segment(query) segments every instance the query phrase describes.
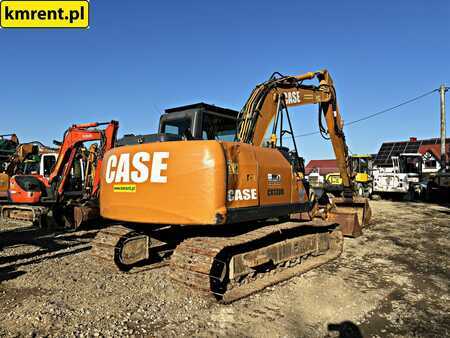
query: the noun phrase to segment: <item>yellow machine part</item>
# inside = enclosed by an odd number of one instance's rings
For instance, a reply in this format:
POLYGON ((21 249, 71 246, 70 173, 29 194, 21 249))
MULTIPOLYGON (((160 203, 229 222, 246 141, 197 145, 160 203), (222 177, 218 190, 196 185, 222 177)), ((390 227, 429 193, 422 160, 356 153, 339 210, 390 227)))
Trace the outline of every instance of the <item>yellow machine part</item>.
POLYGON ((365 173, 357 173, 355 177, 355 181, 358 183, 368 183, 370 181, 370 177, 369 174, 365 173))
POLYGON ((292 173, 291 165, 278 149, 257 147, 245 143, 210 141, 174 141, 142 144, 115 148, 106 153, 104 160, 100 193, 100 210, 102 217, 131 222, 161 224, 208 224, 233 223, 257 218, 264 213, 271 217, 275 213, 289 214, 292 208, 309 208, 308 197, 302 181, 292 173))
POLYGON ((9 175, 8 175, 5 173, 0 173, 0 200, 1 198, 5 198, 7 197, 7 193, 9 186, 9 175))
POLYGON ((325 179, 329 184, 336 185, 342 185, 342 179, 340 175, 341 174, 337 172, 335 173, 331 173, 326 175, 325 179))
POLYGON ((223 154, 223 150, 218 142, 208 142, 187 141, 183 142, 172 142, 150 143, 134 146, 127 146, 115 148, 106 153, 102 168, 102 176, 100 194, 100 216, 111 219, 143 223, 176 224, 208 224, 215 223, 216 214, 225 215, 226 162, 223 154))
MULTIPOLYGON (((339 173, 331 173, 326 175, 325 179, 327 183, 334 185, 342 185, 342 179, 339 173)), ((354 180, 355 182, 360 183, 367 183, 371 181, 371 177, 366 173, 356 173, 354 180)))

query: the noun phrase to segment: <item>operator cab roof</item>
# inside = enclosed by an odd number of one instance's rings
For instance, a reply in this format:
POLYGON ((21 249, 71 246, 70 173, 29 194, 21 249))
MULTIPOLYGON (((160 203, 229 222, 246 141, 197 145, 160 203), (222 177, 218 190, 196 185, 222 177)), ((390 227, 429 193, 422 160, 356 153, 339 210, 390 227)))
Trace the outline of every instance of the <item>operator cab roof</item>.
POLYGON ((239 113, 238 111, 209 104, 203 102, 199 102, 201 103, 198 103, 187 105, 172 108, 164 110, 166 114, 168 114, 185 111, 190 110, 203 110, 218 113, 232 117, 236 118, 239 113))
MULTIPOLYGON (((198 103, 166 109, 160 118, 158 133, 152 134, 137 135, 133 134, 125 134, 122 138, 117 140, 116 146, 132 145, 155 142, 177 141, 181 139, 180 133, 167 132, 165 129, 166 124, 175 123, 172 121, 182 120, 184 119, 188 121, 188 125, 194 139, 204 139, 204 125, 203 120, 205 113, 209 115, 216 115, 209 122, 217 124, 218 132, 222 132, 227 131, 226 136, 234 139, 236 124, 236 120, 239 113, 238 111, 201 102, 198 103)), ((226 137, 225 134, 221 136, 226 137)))

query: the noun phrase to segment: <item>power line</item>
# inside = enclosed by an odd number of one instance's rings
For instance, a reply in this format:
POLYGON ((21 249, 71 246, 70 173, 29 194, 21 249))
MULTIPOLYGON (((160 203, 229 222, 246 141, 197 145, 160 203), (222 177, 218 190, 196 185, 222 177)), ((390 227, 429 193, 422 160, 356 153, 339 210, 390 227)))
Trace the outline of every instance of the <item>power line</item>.
MULTIPOLYGON (((440 89, 435 89, 415 97, 402 102, 401 103, 386 109, 380 111, 375 113, 370 114, 361 118, 351 121, 347 123, 344 123, 344 126, 347 126, 361 122, 379 115, 386 113, 395 109, 413 102, 423 98, 439 90, 440 89)), ((296 135, 293 137, 297 138, 315 135, 321 133, 318 131, 314 131, 316 132, 311 132, 303 134, 296 135)))

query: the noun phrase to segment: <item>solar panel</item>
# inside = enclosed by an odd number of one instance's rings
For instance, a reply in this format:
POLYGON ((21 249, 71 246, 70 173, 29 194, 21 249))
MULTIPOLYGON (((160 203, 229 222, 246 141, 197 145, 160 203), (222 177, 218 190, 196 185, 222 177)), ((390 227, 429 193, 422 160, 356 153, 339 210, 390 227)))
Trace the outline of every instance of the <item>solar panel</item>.
MULTIPOLYGON (((419 140, 411 142, 412 141, 392 142, 386 142, 382 144, 379 151, 375 157, 374 164, 379 166, 388 165, 392 165, 392 156, 398 156, 402 153, 418 153, 421 146, 428 145, 433 145, 440 144, 440 138, 430 138, 432 139, 419 140)), ((450 144, 450 138, 446 138, 446 144, 450 144)))
POLYGON ((398 156, 403 153, 417 153, 421 144, 421 141, 417 141, 415 142, 395 142, 383 143, 374 161, 374 165, 391 165, 393 156, 398 156))

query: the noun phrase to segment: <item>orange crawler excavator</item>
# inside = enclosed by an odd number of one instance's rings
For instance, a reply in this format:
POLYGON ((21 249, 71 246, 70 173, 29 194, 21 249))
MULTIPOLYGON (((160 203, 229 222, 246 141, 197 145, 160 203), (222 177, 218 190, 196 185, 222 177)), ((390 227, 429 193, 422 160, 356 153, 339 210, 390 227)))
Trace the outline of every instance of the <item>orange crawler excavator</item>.
POLYGON ((360 226, 369 222, 370 210, 367 200, 354 199, 346 144, 332 80, 327 70, 296 76, 282 76, 277 73, 266 82, 258 85, 237 117, 237 124, 233 127, 234 141, 224 140, 229 119, 224 112, 201 112, 194 105, 179 113, 169 113, 161 118, 159 134, 150 139, 115 148, 106 153, 101 177, 100 210, 103 217, 114 221, 111 226, 100 231, 93 242, 92 254, 120 270, 128 270, 135 265, 159 263, 169 260, 171 278, 191 288, 211 294, 223 302, 230 302, 319 266, 339 256, 342 251, 344 227, 348 234, 359 234, 360 226), (319 113, 325 117, 327 130, 323 129, 330 137, 346 191, 341 199, 317 202, 305 179, 303 159, 298 155, 288 110, 292 105, 319 104, 319 113), (292 137, 293 147, 289 149, 283 145, 283 138, 287 135, 292 137), (315 79, 319 81, 318 85, 303 83, 315 79), (263 142, 267 132, 271 133, 269 141, 263 142))
POLYGON ((106 123, 90 123, 73 125, 65 132, 63 142, 59 144, 59 149, 56 162, 48 177, 39 174, 27 175, 15 175, 10 178, 8 193, 8 202, 1 207, 1 216, 4 221, 32 225, 44 225, 50 210, 52 211, 54 220, 63 226, 76 228, 83 222, 99 214, 96 203, 99 191, 100 173, 103 154, 109 150, 115 145, 118 126, 117 120, 106 123), (90 155, 87 161, 83 161, 81 151, 85 142, 100 141, 100 146, 95 156, 90 155), (89 177, 93 176, 93 180, 85 180, 85 171, 91 171, 89 177), (96 172, 92 175, 92 165, 96 168, 96 172), (101 125, 106 125, 105 129, 97 129, 101 125))

